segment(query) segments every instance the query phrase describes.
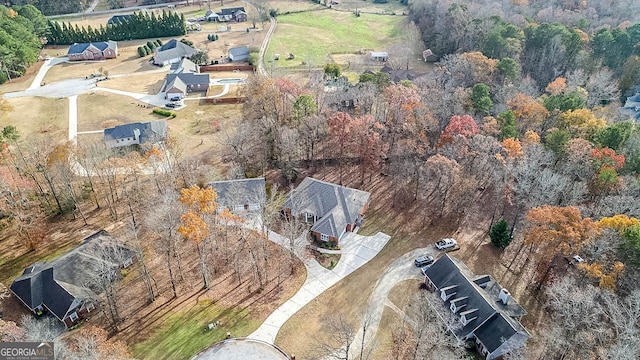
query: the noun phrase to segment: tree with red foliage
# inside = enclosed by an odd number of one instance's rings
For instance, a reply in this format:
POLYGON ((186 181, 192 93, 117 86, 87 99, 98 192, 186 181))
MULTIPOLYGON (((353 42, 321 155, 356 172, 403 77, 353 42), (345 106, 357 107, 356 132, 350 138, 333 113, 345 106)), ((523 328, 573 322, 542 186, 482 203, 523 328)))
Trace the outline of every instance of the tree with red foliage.
POLYGON ((440 137, 439 145, 442 145, 452 141, 455 136, 460 135, 467 137, 479 133, 479 129, 474 119, 469 115, 464 115, 462 116, 452 116, 449 123, 445 128, 440 137))

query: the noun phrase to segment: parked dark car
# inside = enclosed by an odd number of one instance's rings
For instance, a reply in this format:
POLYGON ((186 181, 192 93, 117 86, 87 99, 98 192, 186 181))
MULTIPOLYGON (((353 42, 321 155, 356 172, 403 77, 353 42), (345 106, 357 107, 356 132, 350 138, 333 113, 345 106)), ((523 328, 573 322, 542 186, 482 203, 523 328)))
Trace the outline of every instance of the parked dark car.
POLYGON ((176 108, 177 106, 176 104, 172 103, 169 103, 165 104, 165 107, 170 108, 176 108))
POLYGON ((420 268, 433 263, 434 262, 434 258, 432 256, 428 255, 424 255, 415 259, 414 264, 417 266, 415 267, 420 267, 420 268))
POLYGON ((173 96, 175 97, 171 97, 170 100, 171 101, 175 101, 173 102, 178 101, 179 101, 182 99, 178 96, 173 96))

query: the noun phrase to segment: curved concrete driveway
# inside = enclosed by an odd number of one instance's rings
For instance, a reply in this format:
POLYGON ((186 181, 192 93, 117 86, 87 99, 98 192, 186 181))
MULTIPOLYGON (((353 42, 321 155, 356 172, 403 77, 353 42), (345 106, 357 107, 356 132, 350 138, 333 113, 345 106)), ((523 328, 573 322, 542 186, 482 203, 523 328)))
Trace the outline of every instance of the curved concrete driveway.
MULTIPOLYGON (((424 278, 419 268, 414 265, 414 259, 422 255, 429 254, 435 256, 433 248, 420 248, 412 251, 396 259, 385 271, 383 275, 378 281, 370 298, 366 313, 368 325, 365 341, 365 349, 370 345, 376 334, 389 293, 395 285, 403 281, 413 279, 419 280, 424 278)), ((360 327, 349 350, 352 357, 355 359, 360 352, 362 343, 363 329, 360 327)))
POLYGON ((43 80, 46 74, 51 67, 57 64, 68 61, 68 57, 56 57, 58 58, 53 58, 44 61, 44 63, 40 69, 38 73, 27 90, 32 90, 37 88, 41 86, 43 80))
MULTIPOLYGON (((303 262, 307 270, 307 277, 305 282, 296 294, 272 313, 257 330, 247 337, 271 343, 273 343, 280 328, 290 317, 316 297, 345 277, 372 259, 386 244, 391 237, 383 233, 378 233, 372 236, 364 236, 353 233, 347 233, 341 241, 342 247, 342 255, 334 270, 329 270, 320 265, 313 257, 307 255, 306 248, 306 233, 295 241, 295 253, 303 262)), ((287 249, 290 247, 288 239, 274 232, 269 231, 269 239, 287 249)))

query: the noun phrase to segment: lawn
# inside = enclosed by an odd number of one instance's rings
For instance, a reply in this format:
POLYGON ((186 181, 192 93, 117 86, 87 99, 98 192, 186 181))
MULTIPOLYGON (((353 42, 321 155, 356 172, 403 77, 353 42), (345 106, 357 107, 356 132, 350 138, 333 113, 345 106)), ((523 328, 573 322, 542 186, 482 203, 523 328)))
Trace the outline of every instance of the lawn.
POLYGON ((92 91, 78 97, 78 132, 100 130, 117 125, 135 122, 153 120, 159 118, 152 113, 152 109, 138 106, 144 104, 134 99, 129 97, 101 91, 92 91))
POLYGON ((392 40, 400 34, 402 24, 406 18, 401 16, 362 14, 359 18, 348 12, 339 12, 328 10, 315 11, 278 16, 278 26, 270 41, 265 57, 267 69, 274 67, 301 67, 303 61, 314 67, 318 67, 332 60, 330 55, 337 54, 361 54, 373 50, 384 50, 392 40), (285 60, 289 53, 293 53, 297 57, 293 60, 285 60), (280 54, 280 60, 273 61, 275 54, 280 54))
POLYGON ((58 140, 62 140, 67 138, 68 123, 68 100, 38 97, 23 97, 19 98, 7 99, 7 102, 12 106, 13 110, 0 117, 0 126, 12 125, 16 126, 22 138, 27 139, 34 135, 41 135, 58 140))
POLYGON ((135 358, 146 359, 188 359, 205 348, 225 338, 228 331, 232 333, 234 337, 243 337, 248 335, 258 327, 259 323, 252 318, 248 310, 225 309, 215 305, 209 300, 201 300, 188 310, 167 316, 161 325, 150 338, 138 344, 133 347, 133 354, 135 358), (207 324, 220 321, 221 325, 211 331, 207 330, 207 324))

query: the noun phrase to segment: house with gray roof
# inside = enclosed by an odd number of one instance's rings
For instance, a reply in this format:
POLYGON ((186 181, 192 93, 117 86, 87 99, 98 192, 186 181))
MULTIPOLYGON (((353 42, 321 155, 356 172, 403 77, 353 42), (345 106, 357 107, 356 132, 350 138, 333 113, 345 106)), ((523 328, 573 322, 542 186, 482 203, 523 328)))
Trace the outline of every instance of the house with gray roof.
POLYGON ((635 95, 627 98, 624 106, 622 112, 632 117, 635 121, 640 121, 640 93, 636 93, 635 95))
POLYGON ((370 193, 363 191, 334 184, 309 177, 307 177, 293 190, 289 193, 284 204, 285 212, 290 215, 303 218, 305 221, 313 224, 310 230, 311 234, 318 241, 337 243, 345 233, 354 231, 362 222, 370 201, 370 193))
POLYGON ((250 51, 248 47, 246 46, 239 46, 241 47, 236 47, 229 49, 228 54, 229 59, 233 62, 234 61, 246 61, 249 59, 250 51))
POLYGON ((435 292, 444 303, 445 307, 459 317, 460 325, 452 331, 459 340, 473 341, 479 353, 489 360, 498 358, 513 350, 523 347, 531 336, 520 322, 526 311, 513 298, 507 289, 503 288, 492 276, 488 275, 477 276, 460 261, 445 254, 425 271, 425 283, 430 290, 435 292))
POLYGON ((191 60, 187 58, 183 58, 181 61, 174 63, 171 64, 170 68, 170 72, 174 74, 185 73, 199 73, 199 66, 191 61, 191 60))
POLYGON ((68 328, 72 326, 87 316, 95 309, 97 296, 100 291, 89 279, 88 272, 97 269, 108 271, 115 280, 119 273, 119 269, 127 267, 135 261, 135 252, 123 246, 103 230, 84 239, 80 245, 69 252, 51 261, 35 263, 24 270, 22 275, 11 284, 10 291, 37 316, 48 312, 52 314, 68 328))
POLYGON ((174 97, 184 98, 188 93, 195 92, 206 92, 210 85, 210 78, 209 74, 203 74, 187 72, 179 73, 167 74, 162 89, 167 99, 174 97))
POLYGON ((266 201, 265 178, 251 178, 249 179, 240 179, 210 182, 209 185, 216 191, 217 195, 216 201, 219 205, 219 210, 226 208, 233 212, 237 213, 245 211, 258 211, 262 209, 266 201))
POLYGON ((67 55, 70 61, 95 60, 102 60, 116 58, 118 54, 118 49, 116 41, 110 41, 85 43, 75 43, 70 46, 67 55))
POLYGON ((107 22, 107 25, 116 25, 124 23, 134 18, 134 14, 126 14, 124 15, 115 15, 110 18, 107 22))
POLYGON ((244 7, 237 7, 235 8, 224 8, 220 10, 217 14, 217 20, 222 22, 231 21, 242 22, 247 21, 247 14, 244 7))
POLYGON ((184 58, 189 58, 197 52, 197 50, 190 46, 182 42, 175 39, 171 39, 166 43, 161 46, 155 49, 155 53, 153 57, 153 64, 161 66, 166 65, 174 63, 179 62, 184 58))
POLYGON ((167 125, 165 120, 155 120, 157 121, 139 122, 120 125, 110 128, 104 130, 103 134, 104 142, 108 148, 113 148, 134 145, 139 145, 147 143, 153 144, 165 140, 167 133, 167 125))

